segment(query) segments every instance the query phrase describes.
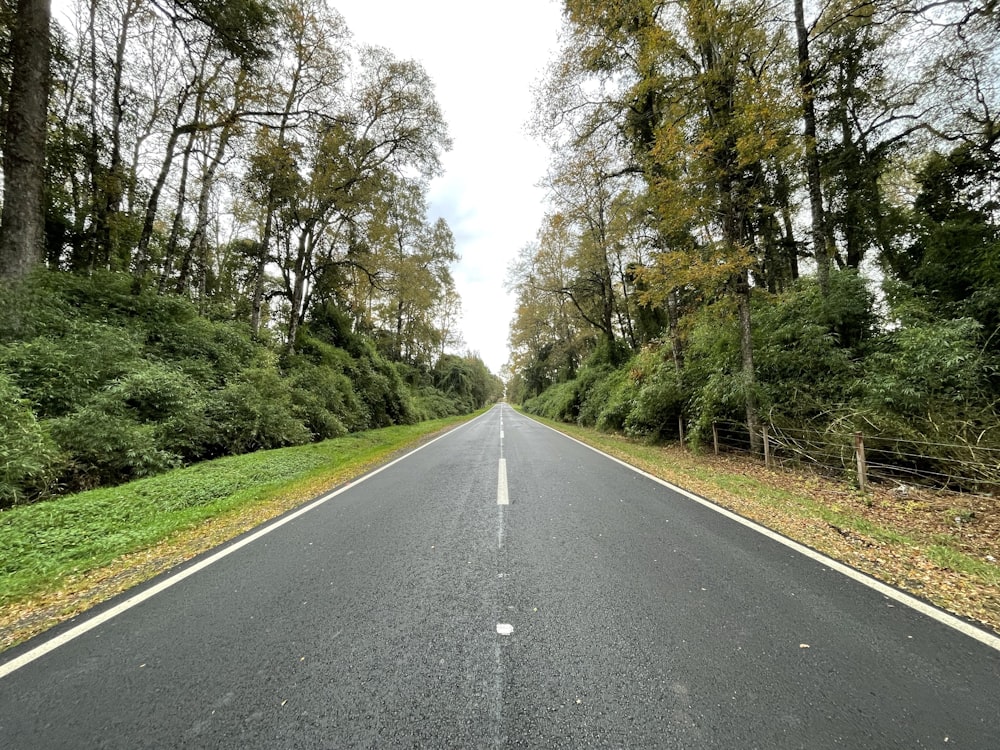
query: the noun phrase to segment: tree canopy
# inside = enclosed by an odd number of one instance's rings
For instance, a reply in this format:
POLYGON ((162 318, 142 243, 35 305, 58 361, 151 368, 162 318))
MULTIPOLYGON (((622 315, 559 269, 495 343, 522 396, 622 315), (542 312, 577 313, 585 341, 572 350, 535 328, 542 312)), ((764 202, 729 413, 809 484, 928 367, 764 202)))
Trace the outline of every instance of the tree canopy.
POLYGON ((998 20, 994 4, 960 0, 941 3, 778 0, 564 0, 564 46, 537 92, 536 130, 551 148, 553 171, 546 219, 509 273, 519 306, 510 330, 515 372, 511 392, 542 413, 658 436, 680 436, 678 425, 688 422, 697 441, 714 419, 737 420, 757 448, 762 421, 810 430, 851 429, 946 438, 948 443, 1000 447, 996 369, 1000 345, 997 194, 998 20), (931 352, 928 337, 937 337, 941 351, 931 352))
POLYGON ((0 421, 0 444, 10 447, 0 474, 0 504, 137 477, 205 458, 330 437, 352 431, 474 410, 500 397, 503 387, 474 353, 465 352, 455 326, 461 305, 450 270, 460 255, 448 223, 430 213, 427 188, 451 142, 430 78, 420 64, 354 40, 340 15, 322 0, 81 0, 49 31, 48 4, 25 0, 0 15, 6 45, 0 94, 6 115, 3 224, 0 230, 0 387, 7 405, 0 421), (22 57, 33 66, 32 100, 25 105, 16 91, 22 57))

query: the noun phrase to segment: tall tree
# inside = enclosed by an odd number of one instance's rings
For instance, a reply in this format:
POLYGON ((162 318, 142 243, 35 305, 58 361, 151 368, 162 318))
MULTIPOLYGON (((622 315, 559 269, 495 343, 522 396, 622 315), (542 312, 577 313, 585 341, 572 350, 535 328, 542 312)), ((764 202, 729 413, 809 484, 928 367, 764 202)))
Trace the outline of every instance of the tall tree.
POLYGON ((0 278, 23 278, 44 258, 45 166, 48 98, 50 83, 50 69, 49 27, 51 20, 50 0, 19 0, 11 32, 10 56, 12 61, 10 85, 6 103, 6 118, 3 141, 4 199, 0 225, 0 278))
POLYGON ((817 266, 817 276, 823 296, 829 295, 829 274, 833 249, 832 236, 828 233, 822 191, 815 98, 816 94, 815 76, 810 47, 811 28, 806 26, 804 0, 794 0, 794 11, 798 73, 798 83, 803 125, 803 146, 807 187, 809 197, 813 251, 817 266))
MULTIPOLYGON (((18 0, 11 38, 12 77, 3 136, 5 190, 3 211, 0 215, 0 277, 20 277, 31 271, 44 257, 45 205, 44 201, 48 103, 50 83, 50 42, 51 0, 18 0)), ((266 34, 274 14, 267 0, 178 0, 159 6, 178 23, 195 22, 211 28, 225 49, 248 61, 258 60, 268 55, 269 43, 266 34)))

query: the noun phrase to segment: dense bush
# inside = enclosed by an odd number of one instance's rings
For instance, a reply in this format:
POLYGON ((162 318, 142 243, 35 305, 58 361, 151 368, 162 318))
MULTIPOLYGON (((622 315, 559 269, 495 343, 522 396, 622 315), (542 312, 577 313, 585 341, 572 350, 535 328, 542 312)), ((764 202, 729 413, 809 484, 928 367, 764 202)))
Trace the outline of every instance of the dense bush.
MULTIPOLYGON (((755 365, 754 399, 765 424, 849 445, 853 431, 864 431, 871 456, 898 467, 949 476, 970 460, 972 447, 1000 449, 998 377, 1000 366, 993 351, 996 332, 986 332, 980 322, 969 317, 939 318, 936 305, 900 283, 888 284, 886 301, 877 303, 868 283, 853 271, 832 273, 828 295, 822 295, 814 278, 801 279, 780 295, 757 290, 751 300, 755 365), (880 322, 880 305, 888 320, 880 322)), ((678 373, 667 344, 649 344, 618 369, 596 360, 585 362, 574 379, 556 384, 524 404, 528 411, 556 419, 657 439, 677 439, 677 417, 682 415, 689 428, 687 437, 696 442, 709 438, 713 421, 743 423, 748 383, 743 375, 737 315, 733 303, 719 300, 702 306, 686 320, 683 373, 678 373)))
POLYGON ((0 371, 0 506, 12 504, 32 497, 46 489, 53 478, 56 459, 55 446, 39 425, 27 401, 23 400, 15 384, 0 371))
POLYGON ((436 389, 445 394, 455 402, 456 407, 462 412, 469 412, 483 407, 488 403, 498 400, 502 396, 503 386, 499 379, 490 373, 479 358, 471 356, 461 357, 453 355, 442 355, 435 364, 432 373, 432 382, 436 389))
POLYGON ((248 369, 220 390, 214 393, 207 410, 207 417, 212 427, 213 439, 210 453, 216 455, 237 454, 306 443, 313 437, 301 420, 296 418, 292 384, 280 375, 276 368, 263 363, 258 367, 248 369))
POLYGON ((202 315, 188 299, 137 287, 130 276, 115 274, 78 275, 41 272, 27 283, 0 287, 0 507, 44 496, 53 491, 77 490, 124 482, 204 459, 333 438, 352 432, 471 411, 500 396, 502 387, 477 357, 444 357, 440 372, 388 361, 365 337, 350 330, 348 318, 329 303, 320 306, 300 332, 294 354, 252 337, 247 325, 202 315))
POLYGON ((523 407, 530 413, 539 415, 550 419, 569 422, 576 421, 578 414, 579 404, 576 381, 568 381, 551 386, 537 396, 524 402, 523 407))

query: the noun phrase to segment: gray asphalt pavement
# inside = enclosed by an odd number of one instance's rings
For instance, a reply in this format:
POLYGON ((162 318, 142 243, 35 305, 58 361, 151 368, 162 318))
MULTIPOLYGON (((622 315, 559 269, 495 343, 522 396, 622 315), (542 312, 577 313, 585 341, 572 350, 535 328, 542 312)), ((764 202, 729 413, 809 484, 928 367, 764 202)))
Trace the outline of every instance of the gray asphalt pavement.
MULTIPOLYGON (((813 559, 500 406, 154 595, 0 678, 0 748, 967 748, 1000 749, 1000 651, 841 573, 822 559, 813 559), (497 484, 505 467, 507 506, 497 484)), ((0 657, 8 664, 80 623, 74 623, 0 657)))

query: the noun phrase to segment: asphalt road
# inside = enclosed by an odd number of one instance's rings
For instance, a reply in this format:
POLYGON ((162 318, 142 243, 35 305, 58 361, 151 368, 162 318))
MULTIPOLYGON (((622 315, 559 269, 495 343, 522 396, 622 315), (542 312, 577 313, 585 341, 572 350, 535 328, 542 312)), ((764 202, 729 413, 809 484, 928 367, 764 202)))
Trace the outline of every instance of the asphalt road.
POLYGON ((787 546, 501 406, 402 459, 206 565, 205 558, 172 586, 165 577, 144 590, 159 592, 126 609, 127 594, 96 613, 120 612, 79 635, 74 630, 84 619, 0 656, 0 748, 505 748, 1000 748, 1000 653, 987 636, 978 640, 787 546), (63 645, 40 654, 54 636, 63 645))

